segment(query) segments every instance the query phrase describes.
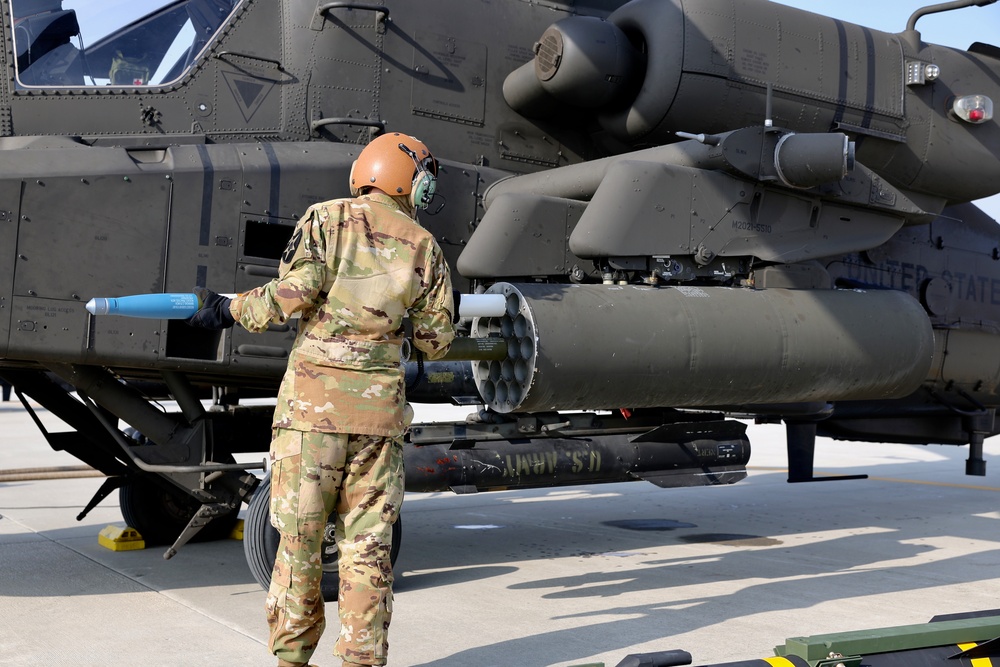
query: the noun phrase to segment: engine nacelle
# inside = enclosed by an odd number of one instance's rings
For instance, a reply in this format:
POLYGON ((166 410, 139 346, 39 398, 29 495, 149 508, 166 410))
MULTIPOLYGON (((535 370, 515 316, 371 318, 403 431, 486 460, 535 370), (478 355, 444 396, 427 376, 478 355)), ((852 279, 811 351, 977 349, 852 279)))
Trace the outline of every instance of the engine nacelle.
POLYGON ((967 51, 922 43, 915 29, 896 34, 876 31, 772 2, 764 13, 757 4, 724 0, 631 0, 604 19, 573 17, 555 23, 543 34, 535 60, 510 73, 503 90, 508 104, 524 116, 554 119, 588 112, 613 137, 631 146, 676 142, 676 132, 719 133, 764 123, 770 90, 772 124, 799 133, 843 132, 851 139, 863 137, 857 159, 897 187, 934 195, 942 201, 968 201, 995 194, 1000 187, 1000 125, 991 120, 993 104, 1000 98, 995 47, 976 43, 967 51))

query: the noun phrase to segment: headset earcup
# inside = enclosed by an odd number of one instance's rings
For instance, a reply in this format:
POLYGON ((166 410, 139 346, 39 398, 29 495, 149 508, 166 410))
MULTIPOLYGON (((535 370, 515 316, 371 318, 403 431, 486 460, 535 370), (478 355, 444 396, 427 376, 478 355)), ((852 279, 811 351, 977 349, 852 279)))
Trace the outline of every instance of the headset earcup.
POLYGON ((413 206, 418 209, 426 209, 434 195, 436 188, 436 177, 428 171, 423 169, 418 171, 411 185, 410 201, 413 206))
POLYGON ((355 169, 357 165, 357 159, 352 164, 350 172, 349 181, 349 185, 351 196, 355 197, 359 196, 360 192, 359 188, 355 184, 355 169))

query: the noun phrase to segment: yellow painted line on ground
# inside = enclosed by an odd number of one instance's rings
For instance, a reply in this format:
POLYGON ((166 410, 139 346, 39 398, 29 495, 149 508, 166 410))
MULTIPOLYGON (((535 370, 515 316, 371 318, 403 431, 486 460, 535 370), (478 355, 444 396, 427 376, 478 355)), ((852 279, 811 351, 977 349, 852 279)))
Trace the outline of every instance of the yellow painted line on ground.
MULTIPOLYGON (((987 491, 1000 492, 1000 487, 994 487, 966 484, 918 480, 870 476, 866 479, 877 481, 903 483, 955 488, 987 491)), ((781 472, 788 472, 787 468, 758 466, 747 466, 747 470, 751 470, 781 472)), ((834 477, 844 473, 814 473, 816 477, 834 477)))

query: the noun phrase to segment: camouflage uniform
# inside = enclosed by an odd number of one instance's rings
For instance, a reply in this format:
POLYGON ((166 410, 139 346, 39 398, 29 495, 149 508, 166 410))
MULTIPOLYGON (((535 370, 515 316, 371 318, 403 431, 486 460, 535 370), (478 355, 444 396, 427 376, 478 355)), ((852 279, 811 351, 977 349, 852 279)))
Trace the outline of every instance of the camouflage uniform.
POLYGON ((233 299, 229 311, 249 331, 259 332, 299 311, 301 319, 278 396, 271 453, 272 521, 281 537, 266 606, 271 633, 270 648, 284 666, 307 663, 325 627, 320 549, 327 518, 335 509, 340 579, 339 606, 341 633, 334 652, 345 661, 379 666, 386 663, 387 632, 392 610, 390 551, 392 525, 398 515, 403 495, 402 433, 407 423, 403 376, 399 361, 404 318, 408 315, 413 327, 413 343, 431 359, 442 357, 453 338, 452 314, 454 307, 448 268, 435 238, 415 222, 404 200, 379 193, 314 205, 299 222, 282 258, 277 280, 233 299))

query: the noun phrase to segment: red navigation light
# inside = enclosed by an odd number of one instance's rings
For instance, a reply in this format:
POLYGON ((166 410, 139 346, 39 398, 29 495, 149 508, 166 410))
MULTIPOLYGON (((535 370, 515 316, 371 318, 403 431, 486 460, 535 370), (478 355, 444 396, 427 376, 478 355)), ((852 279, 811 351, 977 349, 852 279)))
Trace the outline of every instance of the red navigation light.
POLYGON ((967 95, 954 98, 951 107, 951 113, 959 119, 974 124, 980 124, 991 120, 993 116, 993 104, 991 99, 984 95, 967 95))

